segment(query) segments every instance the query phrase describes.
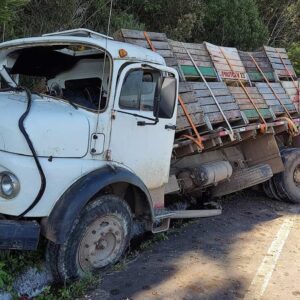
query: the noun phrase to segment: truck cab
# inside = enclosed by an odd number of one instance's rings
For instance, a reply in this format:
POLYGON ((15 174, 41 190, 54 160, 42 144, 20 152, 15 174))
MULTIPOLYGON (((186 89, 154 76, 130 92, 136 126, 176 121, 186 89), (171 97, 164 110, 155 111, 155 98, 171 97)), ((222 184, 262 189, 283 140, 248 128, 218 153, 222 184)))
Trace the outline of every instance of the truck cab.
POLYGON ((45 35, 41 37, 20 39, 0 44, 1 76, 0 105, 0 233, 0 248, 5 249, 35 249, 41 232, 49 241, 47 253, 58 280, 72 278, 115 262, 120 258, 130 239, 133 220, 146 220, 146 226, 151 229, 155 220, 154 209, 163 206, 164 188, 168 181, 176 122, 178 83, 178 74, 175 70, 166 66, 163 58, 158 54, 133 45, 115 41, 109 37, 84 29, 79 29, 45 35))

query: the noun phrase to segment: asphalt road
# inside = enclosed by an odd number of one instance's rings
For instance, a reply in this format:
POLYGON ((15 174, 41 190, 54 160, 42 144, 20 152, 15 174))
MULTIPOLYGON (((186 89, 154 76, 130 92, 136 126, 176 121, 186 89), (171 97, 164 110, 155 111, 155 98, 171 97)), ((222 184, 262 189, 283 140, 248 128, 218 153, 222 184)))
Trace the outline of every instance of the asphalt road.
POLYGON ((253 192, 247 192, 223 200, 223 214, 217 217, 202 219, 189 223, 181 228, 170 232, 167 239, 156 243, 133 258, 125 260, 122 264, 116 267, 117 271, 110 271, 102 275, 101 281, 95 289, 86 295, 84 299, 132 299, 136 300, 149 299, 170 299, 174 300, 211 299, 300 299, 300 206, 273 201, 253 192))

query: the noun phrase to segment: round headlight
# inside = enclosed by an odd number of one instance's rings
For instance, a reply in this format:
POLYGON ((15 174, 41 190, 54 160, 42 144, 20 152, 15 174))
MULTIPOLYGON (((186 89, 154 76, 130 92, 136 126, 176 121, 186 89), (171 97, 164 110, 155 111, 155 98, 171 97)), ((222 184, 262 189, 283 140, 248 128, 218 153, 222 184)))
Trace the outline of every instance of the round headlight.
POLYGON ((19 182, 15 175, 14 175, 10 173, 5 173, 1 176, 1 180, 0 187, 2 196, 9 199, 14 197, 18 194, 19 190, 19 182))

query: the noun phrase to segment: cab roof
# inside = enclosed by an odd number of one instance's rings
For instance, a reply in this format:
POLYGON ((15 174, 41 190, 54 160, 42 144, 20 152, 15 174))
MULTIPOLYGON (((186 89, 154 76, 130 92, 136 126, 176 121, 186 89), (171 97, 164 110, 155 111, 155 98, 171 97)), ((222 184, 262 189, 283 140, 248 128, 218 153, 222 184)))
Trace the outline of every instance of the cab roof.
POLYGON ((124 49, 129 54, 122 59, 127 60, 144 61, 158 64, 165 65, 164 59, 159 54, 139 46, 134 45, 127 43, 116 41, 111 37, 83 28, 78 29, 68 30, 59 32, 49 33, 39 37, 34 37, 17 39, 1 43, 0 46, 0 60, 4 60, 2 59, 11 52, 23 48, 47 44, 47 45, 75 43, 103 49, 106 49, 113 59, 120 59, 119 52, 120 49, 124 49))

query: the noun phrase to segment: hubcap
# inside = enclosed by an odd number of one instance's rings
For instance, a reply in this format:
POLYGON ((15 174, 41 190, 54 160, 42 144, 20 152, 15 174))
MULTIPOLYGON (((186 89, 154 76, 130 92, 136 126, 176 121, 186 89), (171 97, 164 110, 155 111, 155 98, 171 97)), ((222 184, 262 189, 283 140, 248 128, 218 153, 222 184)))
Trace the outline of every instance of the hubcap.
POLYGON ((293 174, 294 182, 297 184, 295 185, 300 185, 300 165, 299 165, 295 168, 294 172, 294 176, 293 174))
POLYGON ((122 243, 124 236, 124 232, 119 220, 113 216, 107 216, 99 218, 95 221, 89 226, 84 234, 79 246, 78 253, 78 261, 81 267, 85 272, 89 271, 94 268, 99 268, 104 267, 114 261, 119 254, 122 243))

